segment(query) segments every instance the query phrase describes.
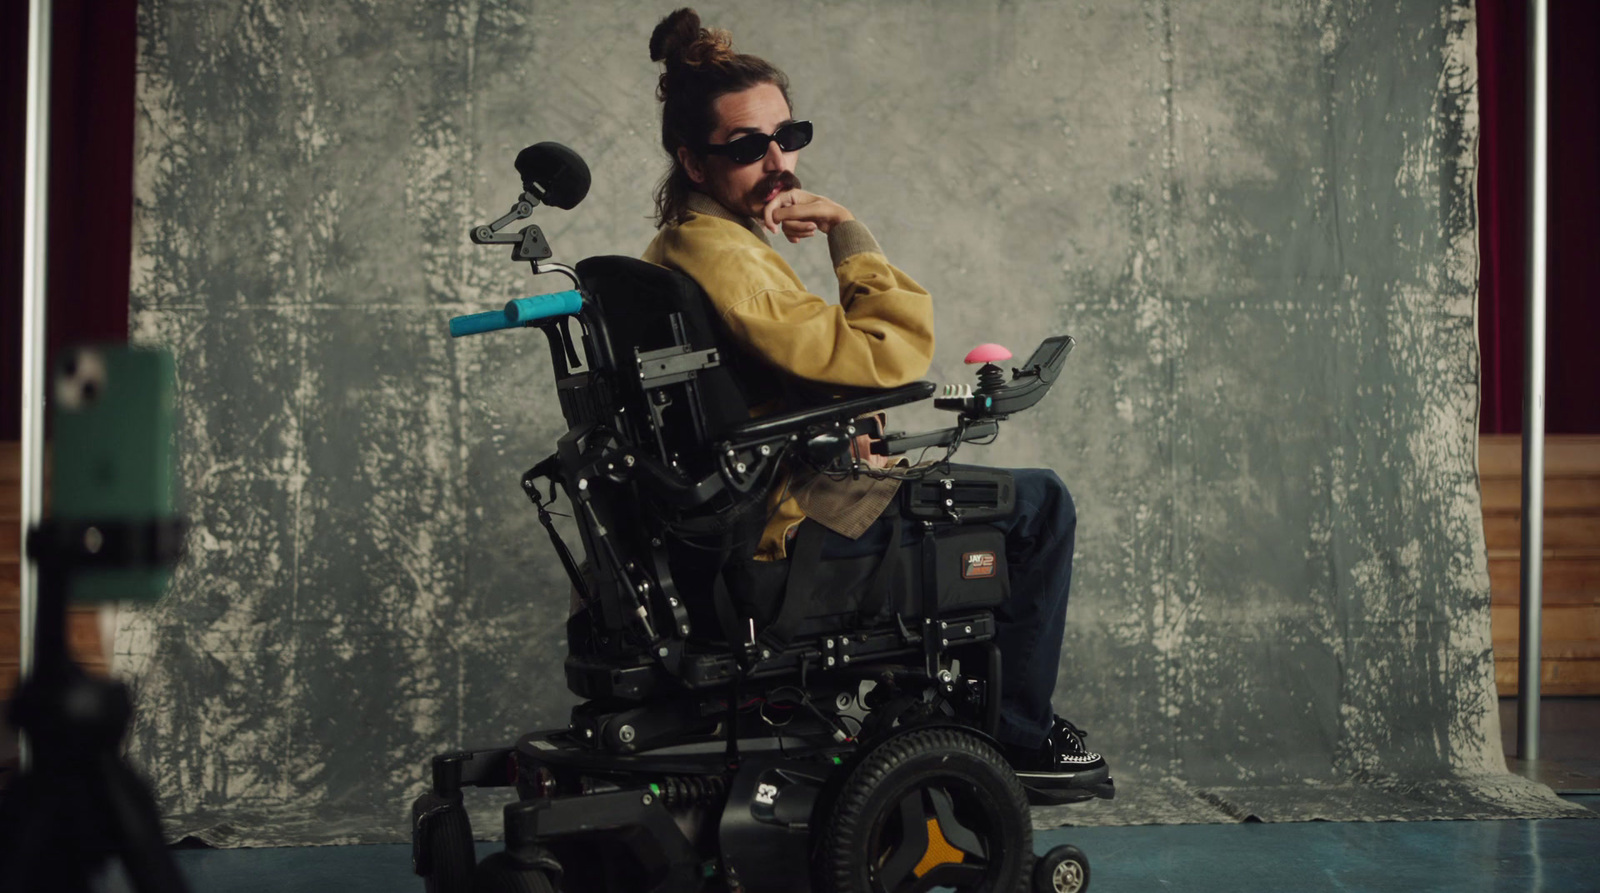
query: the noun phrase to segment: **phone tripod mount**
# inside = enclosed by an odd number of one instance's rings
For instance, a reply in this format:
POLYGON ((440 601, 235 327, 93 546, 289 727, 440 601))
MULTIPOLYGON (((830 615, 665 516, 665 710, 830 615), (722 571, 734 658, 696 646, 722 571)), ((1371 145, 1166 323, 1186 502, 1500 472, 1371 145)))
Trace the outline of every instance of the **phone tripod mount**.
POLYGON ((165 845, 157 807, 146 785, 118 753, 132 716, 132 700, 124 683, 89 675, 71 659, 66 636, 67 606, 74 576, 101 571, 140 571, 173 567, 182 556, 187 522, 179 517, 149 520, 110 519, 101 521, 46 519, 29 532, 26 552, 38 569, 38 620, 34 632, 34 665, 9 706, 9 719, 28 741, 33 763, 0 795, 0 891, 89 891, 109 860, 118 858, 137 893, 181 893, 189 889, 165 845))

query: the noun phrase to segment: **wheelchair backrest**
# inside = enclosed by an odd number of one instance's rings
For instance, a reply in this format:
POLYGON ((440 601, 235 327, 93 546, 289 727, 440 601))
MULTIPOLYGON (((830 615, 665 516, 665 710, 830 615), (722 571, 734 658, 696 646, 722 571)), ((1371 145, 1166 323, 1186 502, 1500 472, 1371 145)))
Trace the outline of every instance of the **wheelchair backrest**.
POLYGON ((577 263, 579 275, 604 320, 616 369, 617 397, 626 413, 633 415, 632 430, 639 436, 641 449, 649 442, 663 464, 695 473, 715 438, 732 427, 750 420, 750 406, 768 400, 775 389, 775 374, 722 338, 707 297, 695 281, 679 273, 632 257, 598 256, 577 263))
MULTIPOLYGON (((584 363, 578 363, 565 319, 541 325, 549 336, 560 401, 569 428, 557 448, 564 488, 583 507, 576 513, 589 566, 588 585, 604 629, 624 629, 640 598, 654 603, 662 616, 677 615, 672 625, 684 627, 688 619, 675 577, 708 561, 707 547, 682 545, 687 529, 706 542, 725 542, 753 523, 758 530, 765 493, 729 493, 718 465, 720 436, 751 419, 750 407, 776 393, 776 374, 723 338, 709 300, 692 278, 631 257, 599 255, 575 264, 584 292, 584 310, 574 318, 583 324, 584 363)), ((689 572, 697 585, 702 575, 689 572)))

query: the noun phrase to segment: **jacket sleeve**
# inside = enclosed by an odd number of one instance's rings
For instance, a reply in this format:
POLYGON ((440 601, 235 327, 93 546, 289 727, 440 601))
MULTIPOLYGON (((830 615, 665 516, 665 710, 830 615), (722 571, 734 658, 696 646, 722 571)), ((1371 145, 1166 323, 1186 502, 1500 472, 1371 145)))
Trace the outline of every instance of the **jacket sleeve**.
POLYGON ((735 224, 707 219, 706 223, 720 225, 716 239, 696 239, 698 251, 667 251, 667 260, 703 286, 734 339, 792 375, 822 384, 883 388, 904 385, 922 378, 930 367, 934 346, 932 299, 914 280, 890 264, 864 226, 853 221, 834 227, 828 238, 839 287, 840 303, 834 304, 805 290, 788 264, 772 248, 735 224))

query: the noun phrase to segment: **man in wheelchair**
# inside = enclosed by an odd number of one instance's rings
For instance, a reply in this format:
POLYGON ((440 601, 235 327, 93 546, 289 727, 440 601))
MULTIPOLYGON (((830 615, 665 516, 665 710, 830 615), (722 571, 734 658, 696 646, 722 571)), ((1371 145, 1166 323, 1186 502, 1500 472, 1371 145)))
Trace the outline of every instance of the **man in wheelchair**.
MULTIPOLYGON (((685 8, 662 20, 651 42, 652 58, 665 64, 657 94, 663 103, 662 142, 673 162, 656 195, 659 232, 643 259, 685 273, 703 288, 731 340, 793 381, 847 388, 892 388, 912 383, 926 374, 933 355, 933 307, 929 294, 889 262, 867 228, 840 204, 800 188, 795 172, 799 152, 812 140, 811 123, 793 120, 785 75, 760 57, 733 53, 727 32, 702 29, 696 14, 685 8), (767 240, 767 231, 795 242, 824 233, 838 280, 840 303, 834 305, 809 292, 767 240)), ((1046 789, 1046 776, 1105 766, 1102 758, 1084 747, 1080 729, 1052 713, 1051 695, 1055 687, 1071 576, 1076 516, 1072 498, 1054 471, 1014 470, 1017 513, 992 523, 1006 534, 1006 558, 1011 574, 1011 597, 997 612, 996 640, 1006 657, 999 737, 1014 768, 1046 789)), ((892 520, 880 516, 895 494, 894 481, 862 476, 843 479, 820 475, 778 491, 757 552, 768 559, 783 559, 804 517, 822 526, 823 558, 883 554, 892 520)))
POLYGON ((1051 707, 1071 575, 1075 506, 1051 470, 999 470, 950 463, 961 443, 993 437, 1006 416, 1037 404, 1057 376, 1073 341, 1050 337, 1007 381, 996 344, 975 349, 979 385, 947 388, 934 405, 958 413, 954 428, 909 435, 881 431, 882 410, 931 396, 932 302, 926 291, 889 263, 869 231, 838 203, 801 189, 794 166, 812 128, 792 117, 784 74, 759 58, 732 53, 726 32, 706 31, 687 8, 660 22, 649 45, 662 73, 663 143, 673 163, 657 194, 660 231, 642 258, 593 257, 570 268, 555 262, 538 226, 500 232, 541 204, 571 209, 587 194, 588 168, 569 148, 542 142, 517 157, 525 191, 509 214, 470 233, 478 244, 512 244, 512 258, 570 278, 575 288, 450 321, 452 336, 534 326, 546 333, 568 434, 522 480, 574 588, 576 609, 568 622, 567 687, 581 697, 567 728, 530 732, 513 745, 435 756, 431 789, 413 804, 414 865, 430 890, 779 890, 889 891, 1033 889, 1077 893, 1088 886, 1088 860, 1070 845, 1034 862, 1028 806, 1114 795, 1107 765, 1051 707), (766 237, 779 232, 795 241, 825 235, 841 289, 836 306, 807 291, 766 237), (505 807, 506 848, 476 865, 463 787, 515 786, 519 799, 505 807), (566 493, 587 560, 581 567, 556 531, 547 504, 566 493), (909 466, 901 456, 941 446, 943 459, 909 466))

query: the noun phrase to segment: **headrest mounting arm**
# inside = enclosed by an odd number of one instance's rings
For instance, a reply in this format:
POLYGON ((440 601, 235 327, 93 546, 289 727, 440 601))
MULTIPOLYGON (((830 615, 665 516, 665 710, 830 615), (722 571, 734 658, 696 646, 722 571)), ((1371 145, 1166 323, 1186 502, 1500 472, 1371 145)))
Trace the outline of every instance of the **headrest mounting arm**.
POLYGON ((514 221, 531 217, 534 208, 540 204, 540 200, 533 193, 524 191, 508 213, 489 224, 476 227, 469 231, 469 237, 475 244, 519 244, 522 240, 521 233, 502 233, 501 230, 514 221))

